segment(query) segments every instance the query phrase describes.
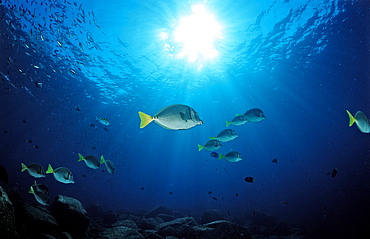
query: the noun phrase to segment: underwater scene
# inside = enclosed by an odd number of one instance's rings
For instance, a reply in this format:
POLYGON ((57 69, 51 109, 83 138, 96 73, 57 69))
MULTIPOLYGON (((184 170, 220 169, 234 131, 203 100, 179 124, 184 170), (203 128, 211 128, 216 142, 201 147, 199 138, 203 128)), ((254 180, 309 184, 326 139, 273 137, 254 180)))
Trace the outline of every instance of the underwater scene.
POLYGON ((106 238, 156 238, 161 239, 200 238, 264 238, 273 239, 370 238, 370 16, 370 0, 206 0, 202 1, 150 0, 101 1, 95 0, 0 0, 0 238, 106 238))

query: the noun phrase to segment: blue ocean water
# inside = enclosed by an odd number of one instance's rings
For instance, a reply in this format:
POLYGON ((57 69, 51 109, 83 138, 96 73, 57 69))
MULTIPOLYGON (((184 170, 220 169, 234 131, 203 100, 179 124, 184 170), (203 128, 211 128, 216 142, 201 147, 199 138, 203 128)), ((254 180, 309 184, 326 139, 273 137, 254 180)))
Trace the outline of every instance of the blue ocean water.
POLYGON ((357 235, 369 221, 369 172, 370 154, 369 135, 362 133, 355 126, 349 127, 346 109, 354 113, 359 110, 370 116, 369 83, 370 56, 369 51, 369 1, 241 1, 108 1, 89 1, 47 0, 43 1, 5 0, 0 5, 1 32, 0 91, 1 165, 6 168, 10 176, 10 185, 18 187, 31 202, 34 198, 28 191, 34 180, 29 174, 21 172, 20 164, 40 163, 46 171, 48 163, 55 167, 67 167, 73 172, 75 184, 61 184, 50 175, 37 181, 49 186, 51 197, 60 194, 76 198, 84 204, 98 203, 106 210, 149 210, 159 205, 195 213, 216 208, 236 218, 251 211, 263 212, 284 221, 310 229, 315 228, 327 235, 357 235), (214 44, 219 56, 211 60, 199 59, 191 62, 185 57, 181 57, 181 45, 174 40, 174 33, 182 17, 191 13, 193 3, 202 3, 222 25, 221 34, 214 44), (261 108, 267 117, 265 121, 232 127, 240 137, 226 144, 216 152, 225 154, 230 151, 239 151, 244 159, 236 164, 211 157, 208 151, 198 151, 198 144, 204 145, 210 136, 215 136, 225 128, 225 122, 251 108, 261 108), (196 110, 204 124, 188 130, 171 131, 152 123, 143 129, 139 128, 138 110, 153 115, 164 107, 173 104, 187 104, 196 110), (113 175, 109 174, 102 165, 101 170, 91 170, 78 161, 78 153, 105 157, 113 161, 116 169, 113 175), (96 121, 96 117, 108 118, 110 125, 106 126, 96 121), (243 181, 246 176, 254 177, 254 183, 243 181), (336 177, 329 175, 335 167, 339 170, 336 177), (276 158, 279 163, 271 163, 276 158))

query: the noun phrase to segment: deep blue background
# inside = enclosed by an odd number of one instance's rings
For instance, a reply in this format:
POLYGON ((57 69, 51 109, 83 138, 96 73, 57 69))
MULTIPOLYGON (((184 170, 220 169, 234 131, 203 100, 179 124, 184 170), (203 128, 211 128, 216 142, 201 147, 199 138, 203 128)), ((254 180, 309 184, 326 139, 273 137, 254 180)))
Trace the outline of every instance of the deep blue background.
POLYGON ((195 63, 188 63, 183 59, 168 56, 159 37, 160 30, 172 31, 178 17, 189 13, 190 3, 153 1, 148 3, 132 2, 103 4, 98 2, 40 2, 4 1, 1 10, 1 40, 0 137, 1 163, 10 175, 10 186, 17 186, 27 199, 34 200, 27 192, 34 179, 26 173, 20 173, 20 163, 39 163, 46 169, 49 162, 54 168, 64 166, 72 170, 76 183, 72 185, 60 184, 50 175, 38 180, 50 188, 51 197, 61 194, 77 198, 85 205, 97 202, 107 210, 126 210, 151 209, 159 205, 196 214, 207 209, 219 209, 235 217, 242 217, 243 213, 254 211, 264 212, 284 221, 308 228, 318 228, 326 235, 352 235, 361 231, 369 221, 369 201, 370 197, 369 172, 370 154, 369 135, 361 133, 355 126, 349 128, 346 108, 354 114, 359 109, 370 117, 369 84, 369 1, 330 1, 293 3, 289 1, 254 3, 247 1, 211 1, 206 4, 219 18, 224 27, 224 39, 218 42, 220 58, 206 63, 200 71, 195 63), (244 160, 234 164, 212 158, 207 151, 198 152, 196 144, 205 144, 209 136, 216 136, 235 115, 257 106, 265 112, 266 120, 237 127, 231 126, 240 136, 233 141, 226 143, 218 152, 240 151, 244 160), (194 108, 205 124, 185 131, 166 130, 153 123, 143 129, 139 129, 138 110, 153 115, 163 107, 176 103, 187 104, 194 108), (77 154, 103 156, 115 163, 116 171, 113 176, 104 170, 91 170, 78 160, 77 154), (107 117, 112 125, 106 127, 95 121, 95 117, 107 117), (255 183, 244 182, 245 176, 254 176, 255 183), (334 179, 328 174, 336 167, 339 172, 334 179), (37 88, 33 82, 43 82, 43 87, 37 88), (276 165, 271 162, 275 157, 280 161, 276 165))

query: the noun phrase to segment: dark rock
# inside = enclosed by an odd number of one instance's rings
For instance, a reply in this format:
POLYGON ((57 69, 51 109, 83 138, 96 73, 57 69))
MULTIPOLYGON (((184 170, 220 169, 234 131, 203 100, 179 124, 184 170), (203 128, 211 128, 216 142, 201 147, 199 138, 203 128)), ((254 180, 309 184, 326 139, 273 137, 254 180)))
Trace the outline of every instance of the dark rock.
POLYGON ((252 235, 246 228, 224 220, 215 221, 210 223, 204 224, 200 226, 196 226, 191 229, 187 238, 192 239, 231 239, 229 238, 238 239, 253 239, 252 235))
POLYGON ((201 223, 203 224, 208 223, 219 220, 224 220, 226 219, 222 212, 218 210, 208 210, 204 212, 202 217, 201 219, 201 223))
POLYGON ((119 216, 116 212, 110 211, 106 212, 105 212, 102 216, 104 224, 108 225, 112 225, 114 223, 118 221, 119 217, 119 216))
POLYGON ((145 238, 146 239, 164 239, 164 237, 163 237, 158 234, 157 234, 155 230, 146 230, 142 233, 145 238))
POLYGON ((90 203, 86 208, 87 213, 89 217, 102 217, 103 213, 103 211, 102 207, 98 204, 94 204, 90 203))
POLYGON ((114 227, 123 226, 128 227, 134 229, 139 229, 138 225, 136 224, 137 223, 131 220, 120 220, 122 221, 118 221, 111 226, 114 227))
POLYGON ((41 237, 42 233, 54 235, 57 229, 58 225, 55 218, 46 211, 40 209, 30 205, 28 203, 21 201, 17 201, 15 204, 16 211, 15 209, 16 222, 18 231, 22 234, 32 235, 34 237, 41 237))
POLYGON ((59 238, 62 239, 73 239, 73 237, 67 232, 62 232, 59 238))
POLYGON ((184 218, 179 218, 171 221, 162 223, 157 226, 156 229, 159 235, 164 236, 162 237, 170 236, 183 237, 187 237, 189 232, 193 227, 198 225, 194 218, 190 217, 182 217, 184 218))
POLYGON ((172 211, 168 209, 166 209, 168 208, 164 206, 160 206, 156 208, 145 215, 145 218, 153 218, 157 216, 159 214, 172 214, 172 211))
POLYGON ((51 209, 51 213, 55 218, 58 223, 62 229, 70 233, 74 237, 79 237, 85 235, 87 229, 89 225, 90 220, 87 216, 87 213, 80 202, 76 199, 72 198, 66 196, 58 195, 55 200, 53 204, 51 209))
POLYGON ((36 237, 39 239, 54 239, 56 238, 48 234, 42 234, 36 237))
POLYGON ((0 186, 0 226, 1 238, 5 239, 18 238, 19 238, 15 228, 15 219, 14 208, 7 195, 4 189, 0 186))
POLYGON ((143 235, 142 235, 134 229, 122 226, 117 226, 119 227, 115 227, 107 229, 101 233, 101 235, 97 238, 100 239, 124 238, 127 239, 145 239, 143 235))
POLYGON ((160 218, 165 222, 171 221, 176 219, 176 217, 172 215, 166 214, 159 214, 156 216, 160 218))
POLYGON ((157 218, 142 218, 139 224, 139 227, 144 230, 151 230, 155 229, 158 225, 164 222, 161 218, 155 217, 157 218))

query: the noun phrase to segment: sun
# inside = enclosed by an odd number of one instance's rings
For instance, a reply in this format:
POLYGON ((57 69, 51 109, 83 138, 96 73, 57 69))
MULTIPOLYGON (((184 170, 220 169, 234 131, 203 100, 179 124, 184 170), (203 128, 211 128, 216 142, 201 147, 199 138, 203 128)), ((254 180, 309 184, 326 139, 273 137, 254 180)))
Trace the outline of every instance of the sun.
POLYGON ((206 9, 204 5, 199 4, 191 6, 191 15, 181 18, 177 27, 174 32, 174 40, 177 44, 180 49, 178 55, 181 57, 187 58, 189 62, 202 62, 206 60, 212 59, 218 56, 218 51, 216 50, 215 43, 216 40, 221 39, 221 26, 216 20, 213 14, 212 14, 206 9))

